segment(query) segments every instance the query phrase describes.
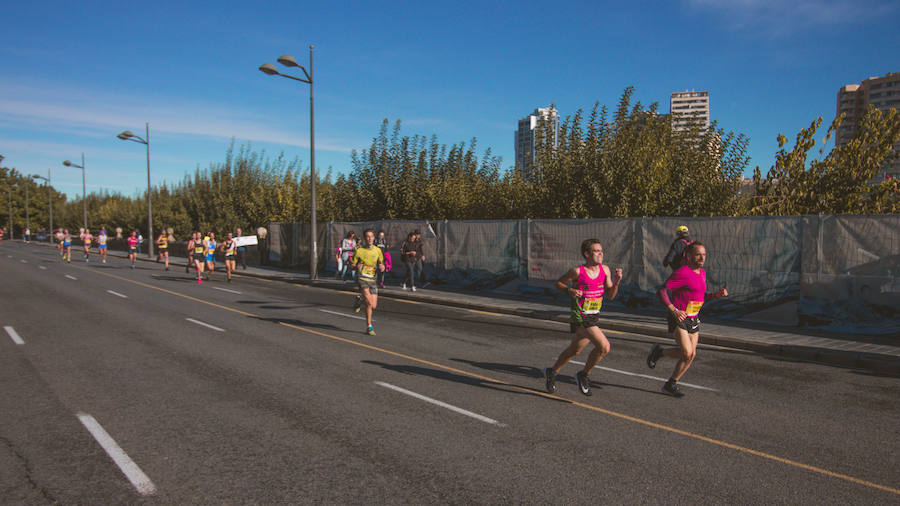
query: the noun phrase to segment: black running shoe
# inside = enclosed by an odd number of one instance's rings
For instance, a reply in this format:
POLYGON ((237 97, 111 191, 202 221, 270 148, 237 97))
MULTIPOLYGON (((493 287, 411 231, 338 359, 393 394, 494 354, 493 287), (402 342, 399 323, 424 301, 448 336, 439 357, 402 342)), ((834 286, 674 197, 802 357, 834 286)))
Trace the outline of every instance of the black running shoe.
POLYGON ((647 357, 646 362, 649 368, 654 369, 657 362, 661 356, 663 351, 662 346, 656 342, 652 347, 647 357))
POLYGON ((556 387, 555 383, 556 379, 556 373, 553 369, 548 367, 544 369, 544 372, 546 384, 546 391, 549 393, 553 393, 556 391, 556 387))
POLYGON ((583 371, 578 371, 575 376, 576 383, 580 391, 583 395, 588 396, 592 395, 590 387, 590 381, 588 375, 583 371))
POLYGON ((684 396, 685 394, 681 392, 676 383, 677 382, 667 381, 661 389, 663 392, 673 396, 673 397, 680 398, 684 396))

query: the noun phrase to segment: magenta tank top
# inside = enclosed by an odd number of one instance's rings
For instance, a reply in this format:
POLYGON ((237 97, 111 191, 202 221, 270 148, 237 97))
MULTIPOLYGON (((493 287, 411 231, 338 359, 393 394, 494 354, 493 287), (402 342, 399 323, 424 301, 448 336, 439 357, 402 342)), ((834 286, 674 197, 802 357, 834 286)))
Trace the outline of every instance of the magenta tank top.
POLYGON ((591 278, 583 264, 579 268, 579 274, 577 282, 577 289, 582 291, 582 298, 578 301, 582 314, 598 314, 602 306, 602 299, 605 292, 605 284, 606 274, 601 265, 599 268, 599 272, 596 278, 591 278))

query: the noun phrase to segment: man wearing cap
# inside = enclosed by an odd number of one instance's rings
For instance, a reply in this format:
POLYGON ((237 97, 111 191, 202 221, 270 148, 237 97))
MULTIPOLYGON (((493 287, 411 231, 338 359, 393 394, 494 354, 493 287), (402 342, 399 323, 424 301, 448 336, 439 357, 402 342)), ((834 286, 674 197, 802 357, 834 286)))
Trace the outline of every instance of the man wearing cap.
POLYGON ((663 267, 669 267, 674 271, 681 267, 685 261, 684 251, 693 241, 690 235, 688 227, 684 225, 679 225, 676 230, 677 236, 670 248, 663 261, 663 267))

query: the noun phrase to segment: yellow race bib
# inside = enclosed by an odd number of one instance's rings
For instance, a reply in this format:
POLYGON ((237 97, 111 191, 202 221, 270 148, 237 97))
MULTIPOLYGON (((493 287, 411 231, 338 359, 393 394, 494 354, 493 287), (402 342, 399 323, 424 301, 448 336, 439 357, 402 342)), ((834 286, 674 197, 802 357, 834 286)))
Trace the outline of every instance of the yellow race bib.
POLYGON ((688 316, 696 316, 699 312, 703 304, 703 301, 689 301, 685 310, 688 316))
POLYGON ((602 305, 603 297, 597 298, 585 298, 581 306, 581 310, 583 314, 596 314, 600 312, 602 305))

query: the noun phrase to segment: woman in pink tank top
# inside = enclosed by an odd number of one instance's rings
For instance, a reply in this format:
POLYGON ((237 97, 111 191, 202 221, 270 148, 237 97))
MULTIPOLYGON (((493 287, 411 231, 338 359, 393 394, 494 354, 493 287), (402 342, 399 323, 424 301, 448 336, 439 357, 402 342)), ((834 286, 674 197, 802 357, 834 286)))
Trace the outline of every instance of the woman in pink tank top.
POLYGON ((570 343, 562 352, 553 366, 544 369, 546 389, 549 393, 555 392, 555 378, 560 369, 579 353, 590 343, 595 344, 583 369, 576 373, 575 380, 580 392, 584 395, 591 395, 589 373, 610 350, 610 344, 599 327, 599 315, 605 295, 611 300, 616 296, 623 269, 616 269, 614 276, 611 276, 609 267, 602 264, 603 256, 603 248, 598 239, 586 239, 581 246, 581 252, 584 259, 584 264, 571 269, 556 281, 556 288, 571 296, 570 330, 574 335, 570 343))

